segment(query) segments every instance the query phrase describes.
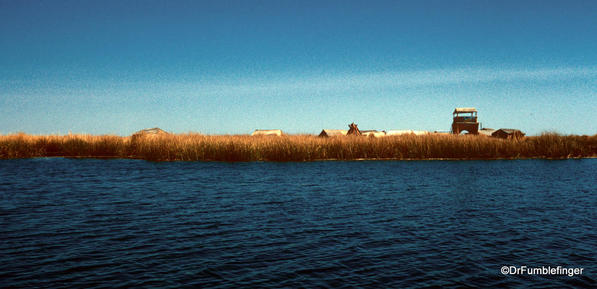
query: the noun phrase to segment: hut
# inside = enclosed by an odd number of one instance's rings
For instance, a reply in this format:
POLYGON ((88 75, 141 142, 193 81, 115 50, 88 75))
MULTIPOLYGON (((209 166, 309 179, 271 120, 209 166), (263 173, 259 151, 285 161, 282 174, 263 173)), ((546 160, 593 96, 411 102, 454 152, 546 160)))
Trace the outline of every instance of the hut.
POLYGON ((387 136, 406 135, 414 134, 415 135, 426 135, 430 133, 429 131, 419 130, 388 130, 386 133, 387 136))
POLYGON ((261 130, 257 129, 250 135, 253 136, 282 136, 282 130, 278 129, 266 130, 261 130))
POLYGON ((154 128, 143 129, 132 134, 131 139, 131 143, 132 147, 137 147, 140 141, 145 140, 157 138, 157 137, 162 136, 170 135, 171 134, 157 127, 156 127, 154 128))
POLYGON ((360 136, 361 134, 360 130, 358 129, 357 124, 354 123, 354 122, 349 125, 349 129, 347 133, 347 135, 349 135, 360 136))
POLYGON ((319 137, 325 137, 342 136, 346 136, 348 132, 347 130, 331 129, 323 129, 319 135, 319 137))
POLYGON ((478 131, 479 136, 480 135, 485 136, 492 136, 492 134, 497 130, 490 128, 483 128, 478 131))
POLYGON ((133 136, 138 135, 152 135, 169 134, 167 132, 157 127, 153 128, 143 129, 134 133, 133 136))
POLYGON ((389 136, 406 135, 411 134, 412 132, 412 130, 388 130, 387 132, 386 130, 386 135, 389 136))
POLYGON ((431 133, 429 131, 421 130, 413 130, 412 133, 416 135, 427 135, 431 133))
POLYGON ((506 139, 516 139, 524 137, 525 135, 522 131, 515 129, 506 129, 502 128, 502 129, 497 130, 491 134, 494 137, 506 139))
POLYGON ((386 135, 385 131, 369 130, 363 130, 362 132, 361 130, 361 135, 365 136, 376 137, 383 137, 386 135))
POLYGON ((153 128, 143 129, 142 130, 135 132, 131 137, 133 142, 141 138, 146 137, 151 137, 165 135, 169 135, 169 133, 157 127, 153 128))

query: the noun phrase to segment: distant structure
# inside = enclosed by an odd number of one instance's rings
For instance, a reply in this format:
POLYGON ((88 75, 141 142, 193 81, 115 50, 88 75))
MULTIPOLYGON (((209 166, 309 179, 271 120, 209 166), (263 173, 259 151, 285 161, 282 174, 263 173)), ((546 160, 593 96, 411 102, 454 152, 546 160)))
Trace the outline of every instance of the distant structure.
POLYGON ((351 135, 360 136, 362 135, 356 124, 354 122, 349 125, 349 129, 347 133, 347 135, 351 135))
POLYGON ((167 132, 157 127, 153 128, 143 129, 134 133, 133 136, 138 135, 153 135, 164 134, 168 134, 167 132))
POLYGON ((136 132, 131 136, 133 142, 143 137, 151 137, 161 135, 168 135, 169 133, 157 127, 153 128, 150 128, 141 130, 136 132))
POLYGON ((450 131, 437 131, 437 130, 432 133, 435 135, 450 135, 453 133, 450 131))
POLYGON ((386 131, 386 133, 387 136, 406 135, 426 135, 431 133, 429 131, 419 130, 390 130, 386 131))
POLYGON ((525 135, 522 131, 515 129, 506 129, 502 128, 492 133, 493 138, 494 137, 506 139, 518 139, 524 137, 525 135))
POLYGON ((162 136, 168 135, 171 134, 157 127, 153 128, 150 128, 141 130, 134 133, 131 137, 131 143, 135 148, 141 140, 145 140, 157 138, 157 137, 162 136))
POLYGON ((257 129, 250 135, 253 136, 282 136, 282 130, 278 129, 268 130, 261 130, 257 129))
POLYGON ((490 136, 488 137, 492 136, 492 134, 497 130, 490 128, 483 128, 478 131, 479 135, 486 136, 490 136))
POLYGON ((348 132, 347 130, 331 129, 323 129, 319 135, 319 137, 327 137, 342 136, 346 136, 348 132))
POLYGON ((477 119, 477 109, 470 107, 472 108, 455 108, 453 113, 452 134, 460 134, 461 132, 466 130, 470 134, 478 134, 479 126, 477 119))
POLYGON ((386 136, 386 132, 385 131, 369 130, 365 130, 361 131, 361 133, 362 136, 377 137, 382 137, 386 136))

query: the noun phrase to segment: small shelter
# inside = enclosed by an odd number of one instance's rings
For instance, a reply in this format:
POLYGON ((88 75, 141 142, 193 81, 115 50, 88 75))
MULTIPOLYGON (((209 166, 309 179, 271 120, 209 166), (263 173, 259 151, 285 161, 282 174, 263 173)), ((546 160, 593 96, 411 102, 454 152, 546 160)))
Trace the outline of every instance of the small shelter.
POLYGON ((419 130, 389 130, 385 132, 387 136, 406 135, 412 135, 410 134, 419 135, 426 135, 431 133, 429 131, 419 130))
POLYGON ((347 133, 347 135, 350 135, 361 136, 361 133, 356 124, 354 122, 349 125, 349 129, 347 133))
POLYGON ((386 135, 389 136, 406 135, 408 135, 412 133, 412 130, 388 130, 387 132, 386 130, 386 135))
POLYGON ((515 129, 506 129, 502 128, 492 133, 493 138, 494 137, 506 139, 516 139, 524 137, 525 135, 522 131, 515 129))
POLYGON ((169 135, 170 133, 167 132, 157 127, 153 128, 143 129, 136 132, 131 136, 131 141, 134 145, 135 144, 141 139, 158 137, 159 136, 169 135))
POLYGON ((427 135, 431 133, 429 131, 421 130, 413 130, 412 133, 416 135, 427 135))
POLYGON ((325 137, 342 136, 346 136, 348 132, 347 130, 331 129, 323 129, 319 135, 319 137, 325 137))
POLYGON ((497 130, 490 128, 483 128, 478 131, 479 135, 486 136, 492 136, 492 134, 497 130))
POLYGON ((361 130, 361 135, 365 136, 378 137, 382 137, 386 136, 386 135, 385 131, 369 130, 363 130, 362 132, 361 130))
POLYGON ((132 135, 133 140, 134 139, 147 136, 153 136, 164 135, 168 135, 169 133, 157 127, 153 128, 143 129, 136 132, 132 135))
POLYGON ((164 134, 168 134, 167 132, 157 127, 153 128, 143 129, 134 133, 133 136, 138 135, 155 135, 164 134))
POLYGON ((257 129, 250 135, 253 136, 263 136, 261 135, 268 136, 282 136, 282 130, 278 129, 266 130, 261 130, 257 129))

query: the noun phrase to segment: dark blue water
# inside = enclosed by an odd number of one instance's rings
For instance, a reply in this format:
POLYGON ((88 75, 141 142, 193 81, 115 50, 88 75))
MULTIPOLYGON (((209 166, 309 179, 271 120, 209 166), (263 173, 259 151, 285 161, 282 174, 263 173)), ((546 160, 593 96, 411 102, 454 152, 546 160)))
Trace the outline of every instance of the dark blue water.
POLYGON ((216 288, 349 287, 526 287, 560 288, 595 287, 597 278, 597 194, 597 159, 556 161, 536 160, 504 161, 390 161, 283 163, 211 163, 189 162, 157 163, 135 160, 52 159, 0 160, 0 287, 89 288, 133 287, 157 288, 178 287, 216 288), (581 276, 502 275, 501 266, 573 266, 585 269, 581 276))

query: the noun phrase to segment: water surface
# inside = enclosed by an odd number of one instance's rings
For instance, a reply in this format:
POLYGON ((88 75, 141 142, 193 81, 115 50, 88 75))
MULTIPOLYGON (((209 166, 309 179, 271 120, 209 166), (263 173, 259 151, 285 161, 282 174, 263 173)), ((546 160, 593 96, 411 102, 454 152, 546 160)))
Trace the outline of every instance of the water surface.
POLYGON ((77 287, 96 288, 119 287, 172 288, 183 286, 203 288, 362 287, 535 287, 554 288, 595 287, 597 240, 596 218, 597 198, 597 160, 417 161, 381 161, 278 163, 218 163, 184 162, 156 163, 137 160, 49 159, 0 160, 0 287, 77 287), (507 276, 500 273, 500 267, 509 265, 583 267, 585 274, 577 276, 507 276))

